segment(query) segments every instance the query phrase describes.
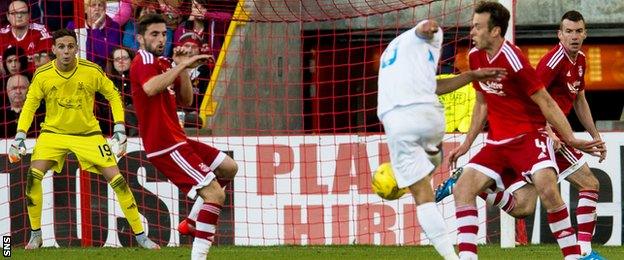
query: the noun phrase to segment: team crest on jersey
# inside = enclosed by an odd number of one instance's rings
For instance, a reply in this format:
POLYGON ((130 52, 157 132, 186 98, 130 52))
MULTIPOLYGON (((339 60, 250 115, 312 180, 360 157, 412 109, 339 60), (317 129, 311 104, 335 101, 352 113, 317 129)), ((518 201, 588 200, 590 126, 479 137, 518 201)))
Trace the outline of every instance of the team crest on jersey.
POLYGON ((206 172, 210 172, 210 168, 205 164, 203 163, 201 163, 197 166, 202 170, 200 171, 206 172))
POLYGON ((486 82, 479 82, 479 84, 482 90, 483 90, 487 93, 493 94, 501 96, 505 96, 506 95, 503 89, 503 84, 498 82, 488 81, 486 82))
POLYGON ((581 83, 580 82, 579 80, 578 80, 573 83, 566 82, 568 88, 571 93, 576 94, 577 94, 581 83))

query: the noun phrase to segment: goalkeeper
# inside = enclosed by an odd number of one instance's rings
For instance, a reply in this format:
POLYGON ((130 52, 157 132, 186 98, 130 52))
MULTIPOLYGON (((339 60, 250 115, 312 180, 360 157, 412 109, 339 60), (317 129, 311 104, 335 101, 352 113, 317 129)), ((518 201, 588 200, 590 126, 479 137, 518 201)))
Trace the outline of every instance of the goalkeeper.
POLYGON ((25 249, 36 249, 42 245, 41 219, 42 207, 42 189, 41 182, 44 175, 50 168, 59 173, 62 170, 66 154, 72 152, 76 155, 82 169, 91 172, 102 174, 115 192, 121 208, 133 231, 139 244, 144 248, 159 249, 158 245, 149 239, 144 232, 135 199, 128 185, 120 173, 113 151, 103 136, 98 122, 93 113, 95 92, 103 94, 110 103, 115 122, 113 142, 118 144, 117 156, 124 156, 126 148, 126 140, 123 109, 120 95, 112 82, 97 64, 76 57, 78 46, 75 32, 63 29, 53 33, 53 43, 52 50, 57 58, 37 69, 33 77, 22 112, 19 118, 16 136, 9 150, 9 158, 12 163, 19 162, 26 149, 24 140, 32 122, 34 114, 40 104, 41 100, 45 100, 46 110, 45 119, 41 126, 41 133, 36 142, 31 161, 31 166, 28 172, 26 191, 27 207, 31 228, 31 237, 25 249))

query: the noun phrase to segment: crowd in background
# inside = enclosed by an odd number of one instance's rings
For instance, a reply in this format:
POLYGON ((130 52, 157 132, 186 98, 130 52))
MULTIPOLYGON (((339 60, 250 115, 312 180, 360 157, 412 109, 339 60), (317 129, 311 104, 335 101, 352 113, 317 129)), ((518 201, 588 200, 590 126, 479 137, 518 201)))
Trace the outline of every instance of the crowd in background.
MULTIPOLYGON (((27 94, 28 88, 37 67, 53 60, 51 32, 63 28, 74 29, 81 36, 78 44, 84 54, 84 58, 100 65, 114 83, 122 96, 126 112, 126 124, 131 136, 137 136, 136 119, 130 91, 130 64, 140 44, 135 39, 136 23, 140 16, 149 13, 162 13, 167 21, 167 39, 164 56, 171 57, 174 46, 184 46, 194 54, 204 53, 213 55, 215 58, 189 72, 193 84, 194 100, 192 105, 181 109, 185 116, 184 127, 201 127, 202 123, 198 112, 211 75, 215 60, 219 53, 237 1, 229 0, 84 0, 84 28, 79 28, 80 21, 76 21, 74 15, 74 0, 10 0, 0 2, 0 56, 1 94, 0 134, 3 139, 15 136, 17 120, 27 94)), ((102 95, 97 95, 95 111, 104 134, 109 135, 112 130, 113 121, 109 105, 102 95)), ((38 133, 39 127, 45 116, 45 105, 41 104, 32 128, 28 134, 33 137, 38 133)))

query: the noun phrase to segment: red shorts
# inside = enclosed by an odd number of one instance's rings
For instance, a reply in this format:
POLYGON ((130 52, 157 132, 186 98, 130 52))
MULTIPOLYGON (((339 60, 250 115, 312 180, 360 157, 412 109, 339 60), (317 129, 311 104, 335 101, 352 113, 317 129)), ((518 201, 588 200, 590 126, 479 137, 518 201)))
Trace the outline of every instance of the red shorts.
POLYGON ((473 168, 491 178, 495 181, 495 186, 491 187, 492 191, 503 190, 507 190, 512 192, 531 181, 531 175, 538 170, 551 167, 557 171, 557 167, 554 159, 555 157, 552 142, 546 134, 536 131, 515 138, 502 141, 495 141, 487 140, 485 145, 470 161, 465 167, 473 168))
POLYGON ((213 171, 222 163, 226 156, 223 152, 203 143, 187 139, 187 143, 180 145, 168 153, 149 158, 149 161, 173 183, 182 191, 186 193, 191 199, 195 199, 196 195, 196 190, 209 184, 215 177, 213 171))
POLYGON ((575 172, 584 165, 586 161, 582 152, 572 147, 562 143, 561 149, 555 153, 557 165, 560 171, 559 174, 558 179, 559 183, 571 174, 575 172))

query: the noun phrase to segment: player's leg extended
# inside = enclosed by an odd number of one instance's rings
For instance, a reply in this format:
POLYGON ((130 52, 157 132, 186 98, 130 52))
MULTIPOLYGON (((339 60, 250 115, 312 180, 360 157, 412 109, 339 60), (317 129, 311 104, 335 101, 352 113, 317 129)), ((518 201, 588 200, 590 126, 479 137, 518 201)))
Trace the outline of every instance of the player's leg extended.
POLYGON ((63 168, 64 160, 68 150, 63 144, 66 144, 65 136, 52 133, 41 133, 38 138, 31 158, 31 167, 28 173, 27 178, 26 197, 27 195, 27 209, 31 226, 31 238, 25 248, 30 249, 39 248, 42 244, 41 222, 42 206, 42 186, 41 182, 44 175, 50 169, 58 173, 63 168))
POLYGON ((542 203, 547 212, 547 219, 552 232, 560 247, 565 259, 576 259, 580 257, 580 248, 577 243, 574 229, 572 228, 570 218, 567 210, 567 206, 564 202, 559 191, 557 184, 557 174, 553 168, 545 168, 537 171, 532 174, 532 179, 542 203))
POLYGON ((494 182, 491 178, 472 168, 464 168, 464 172, 459 178, 454 188, 454 194, 456 210, 456 216, 458 228, 458 235, 457 240, 460 259, 477 259, 477 244, 478 222, 478 212, 476 206, 476 196, 481 193, 494 182))
MULTIPOLYGON (((195 237, 193 243, 191 257, 193 259, 206 259, 210 248, 213 242, 216 231, 216 227, 222 206, 225 200, 225 193, 217 181, 213 179, 207 186, 202 187, 198 190, 198 194, 204 202, 201 207, 197 217, 195 237)), ((209 173, 208 180, 212 174, 214 179, 213 173, 209 173)))
POLYGON ((42 180, 45 174, 51 167, 53 163, 53 161, 37 160, 31 162, 31 167, 28 172, 27 177, 26 194, 27 204, 27 208, 31 229, 31 236, 29 241, 25 248, 28 249, 34 249, 39 248, 42 244, 41 220, 43 195, 42 188, 42 180))
POLYGON ((435 202, 432 188, 430 183, 431 179, 429 175, 424 178, 411 185, 408 187, 414 199, 417 206, 417 217, 420 224, 431 243, 443 258, 448 259, 458 259, 453 247, 453 243, 448 237, 446 224, 442 215, 438 210, 435 202))
MULTIPOLYGON (((189 143, 194 150, 200 155, 203 161, 210 164, 210 168, 215 168, 214 173, 220 186, 225 189, 226 185, 229 185, 238 171, 238 164, 230 157, 212 147, 202 143, 191 140, 189 140, 189 143)), ((194 236, 196 223, 199 212, 204 202, 201 197, 197 197, 194 204, 191 209, 187 218, 180 222, 178 229, 181 234, 194 236)))
POLYGON ((579 190, 578 203, 576 211, 576 217, 578 225, 578 234, 577 236, 579 244, 581 248, 581 255, 587 255, 592 253, 591 241, 596 223, 596 207, 598 199, 599 182, 585 162, 582 167, 570 175, 565 178, 579 190))
POLYGON ((150 249, 159 249, 160 247, 146 236, 141 220, 136 201, 130 188, 125 180, 119 171, 117 165, 98 169, 106 179, 115 193, 120 206, 125 217, 129 223, 137 239, 137 241, 142 247, 150 249))
POLYGON ((123 213, 130 225, 140 246, 149 249, 159 249, 160 247, 148 238, 145 233, 140 217, 136 201, 130 188, 121 174, 117 165, 117 160, 104 137, 100 135, 94 135, 90 136, 72 136, 70 148, 76 155, 80 163, 82 169, 90 172, 101 173, 105 178, 115 193, 123 213))

